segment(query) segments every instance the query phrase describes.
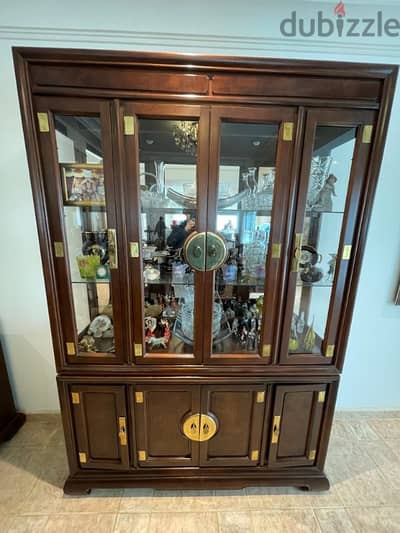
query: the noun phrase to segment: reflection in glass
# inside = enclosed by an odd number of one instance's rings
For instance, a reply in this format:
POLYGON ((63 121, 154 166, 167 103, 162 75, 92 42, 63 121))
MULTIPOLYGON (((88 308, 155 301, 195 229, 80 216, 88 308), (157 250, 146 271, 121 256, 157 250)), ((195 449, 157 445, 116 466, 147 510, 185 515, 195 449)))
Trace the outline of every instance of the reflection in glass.
POLYGON ((356 128, 346 127, 317 126, 308 187, 306 209, 303 228, 302 246, 289 344, 289 351, 296 353, 308 353, 321 354, 321 347, 325 332, 337 259, 338 249, 349 182, 356 135, 356 128))
POLYGON ((213 353, 257 353, 259 349, 264 298, 265 272, 270 231, 275 177, 275 163, 279 125, 223 122, 221 128, 220 160, 218 186, 217 221, 216 231, 224 237, 229 251, 228 258, 223 266, 215 274, 215 297, 213 315, 213 353))
POLYGON ((145 304, 144 313, 144 334, 147 352, 160 354, 167 353, 193 353, 195 298, 194 273, 184 260, 182 249, 186 239, 196 229, 197 195, 196 165, 197 161, 197 141, 198 121, 139 119, 140 176, 141 196, 141 240, 143 263, 144 293, 145 304))
POLYGON ((99 117, 71 116, 56 114, 55 119, 57 150, 63 193, 65 231, 72 285, 73 303, 79 344, 78 348, 81 355, 88 352, 115 352, 114 338, 113 315, 110 284, 106 203, 103 167, 103 156, 101 136, 101 125, 99 117))

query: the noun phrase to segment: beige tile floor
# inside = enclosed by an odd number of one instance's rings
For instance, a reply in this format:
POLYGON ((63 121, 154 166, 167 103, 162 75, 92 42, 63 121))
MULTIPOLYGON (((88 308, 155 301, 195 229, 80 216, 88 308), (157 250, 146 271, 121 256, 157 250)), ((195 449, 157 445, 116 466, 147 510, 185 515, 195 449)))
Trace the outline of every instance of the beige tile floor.
POLYGON ((252 488, 241 491, 208 491, 96 490, 88 497, 64 497, 62 491, 62 485, 67 473, 64 445, 59 417, 55 415, 28 417, 27 423, 11 441, 0 446, 0 533, 72 532, 87 533, 130 532, 173 533, 200 532, 241 533, 296 532, 337 533, 357 532, 368 533, 400 533, 400 412, 341 412, 336 415, 326 468, 332 487, 328 493, 303 493, 294 489, 252 488))

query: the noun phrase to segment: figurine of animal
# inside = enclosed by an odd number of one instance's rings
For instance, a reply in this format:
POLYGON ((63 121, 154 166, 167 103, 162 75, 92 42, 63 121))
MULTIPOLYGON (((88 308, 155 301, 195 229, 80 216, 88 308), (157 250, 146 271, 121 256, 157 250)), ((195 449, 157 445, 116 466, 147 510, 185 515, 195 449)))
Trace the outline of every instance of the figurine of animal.
POLYGON ((314 202, 312 208, 319 211, 332 211, 333 207, 332 197, 336 196, 335 189, 335 183, 337 182, 337 178, 334 174, 330 174, 326 180, 325 183, 317 195, 314 202))

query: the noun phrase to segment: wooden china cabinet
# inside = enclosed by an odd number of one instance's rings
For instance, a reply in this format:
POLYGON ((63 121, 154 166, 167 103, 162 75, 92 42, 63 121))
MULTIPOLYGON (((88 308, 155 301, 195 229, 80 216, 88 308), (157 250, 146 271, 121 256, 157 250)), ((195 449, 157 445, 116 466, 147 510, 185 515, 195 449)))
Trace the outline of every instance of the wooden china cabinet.
POLYGON ((250 485, 287 485, 321 490, 329 487, 324 468, 340 373, 342 368, 371 207, 382 155, 397 71, 394 66, 169 54, 15 48, 14 57, 46 284, 70 472, 64 491, 70 493, 87 491, 94 487, 242 487, 250 485))

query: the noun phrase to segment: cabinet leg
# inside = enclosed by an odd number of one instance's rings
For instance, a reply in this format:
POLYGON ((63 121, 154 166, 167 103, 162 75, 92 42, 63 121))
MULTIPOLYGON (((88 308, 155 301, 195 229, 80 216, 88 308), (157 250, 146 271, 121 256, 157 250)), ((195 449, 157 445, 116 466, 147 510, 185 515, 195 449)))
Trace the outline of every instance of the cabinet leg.
POLYGON ((325 477, 320 477, 322 478, 311 479, 313 480, 307 480, 307 483, 299 486, 299 490, 308 492, 309 491, 325 491, 329 490, 330 486, 329 480, 325 477))
POLYGON ((65 495, 78 496, 82 496, 89 495, 91 492, 91 488, 87 487, 86 487, 80 483, 75 483, 77 482, 70 478, 68 478, 64 485, 64 489, 63 490, 65 495))

